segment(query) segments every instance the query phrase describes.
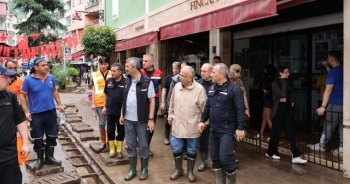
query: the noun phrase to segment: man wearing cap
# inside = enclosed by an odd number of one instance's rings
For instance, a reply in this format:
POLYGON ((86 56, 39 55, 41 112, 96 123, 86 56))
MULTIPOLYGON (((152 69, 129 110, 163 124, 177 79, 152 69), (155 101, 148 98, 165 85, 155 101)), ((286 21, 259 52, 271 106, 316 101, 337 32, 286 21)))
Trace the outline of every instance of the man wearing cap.
MULTIPOLYGON (((8 90, 14 92, 19 98, 20 93, 23 83, 23 79, 20 77, 16 75, 17 73, 14 76, 11 76, 11 81, 7 89, 8 90)), ((17 72, 17 62, 16 62, 12 60, 9 60, 5 62, 5 67, 9 70, 15 72, 17 72)))
POLYGON ((54 100, 56 101, 59 111, 64 113, 64 108, 61 102, 56 86, 55 80, 53 76, 48 74, 48 64, 44 58, 36 58, 33 63, 33 67, 30 70, 30 75, 25 78, 21 92, 20 97, 25 115, 28 121, 30 121, 30 132, 31 136, 34 140, 34 150, 37 154, 38 159, 36 164, 34 165, 34 169, 37 170, 41 169, 44 163, 44 152, 45 154, 45 163, 52 165, 61 165, 61 161, 56 160, 54 157, 54 148, 57 144, 56 140, 58 131, 58 126, 56 110, 54 100), (44 132, 46 137, 46 143, 43 142, 44 132))
POLYGON ((28 136, 28 129, 25 116, 23 112, 22 108, 15 94, 11 92, 6 90, 7 87, 11 80, 11 76, 17 75, 16 73, 8 70, 1 65, 0 66, 0 112, 1 116, 0 121, 0 133, 1 137, 0 142, 0 173, 1 183, 5 183, 22 184, 22 174, 18 164, 18 157, 16 145, 17 136, 16 135, 16 130, 23 138, 23 144, 21 148, 21 155, 24 157, 28 157, 30 150, 28 136))

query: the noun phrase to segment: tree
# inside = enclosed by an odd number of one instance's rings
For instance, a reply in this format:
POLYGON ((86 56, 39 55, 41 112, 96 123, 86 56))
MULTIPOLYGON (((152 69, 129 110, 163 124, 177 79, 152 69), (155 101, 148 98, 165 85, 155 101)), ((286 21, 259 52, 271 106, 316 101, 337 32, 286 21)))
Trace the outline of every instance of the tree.
POLYGON ((20 9, 23 13, 30 14, 26 21, 24 21, 16 25, 16 29, 19 30, 18 34, 25 34, 40 33, 49 26, 50 29, 57 30, 57 29, 66 30, 66 26, 59 22, 53 13, 60 12, 65 12, 64 3, 59 0, 13 0, 14 5, 15 3, 14 9, 20 9))
POLYGON ((85 31, 82 38, 82 42, 81 42, 84 47, 83 51, 84 51, 85 55, 104 56, 108 57, 114 50, 114 46, 116 39, 115 33, 114 32, 112 28, 108 26, 104 26, 96 28, 89 26, 85 31))

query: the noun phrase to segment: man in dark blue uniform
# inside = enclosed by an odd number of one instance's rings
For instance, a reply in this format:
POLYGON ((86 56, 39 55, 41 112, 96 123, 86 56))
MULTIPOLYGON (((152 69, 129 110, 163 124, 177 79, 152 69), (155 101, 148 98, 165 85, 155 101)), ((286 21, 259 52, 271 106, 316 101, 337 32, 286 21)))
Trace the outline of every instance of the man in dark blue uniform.
POLYGON ((209 138, 210 150, 210 154, 213 165, 212 167, 215 173, 216 183, 219 184, 225 184, 227 175, 230 184, 236 184, 236 176, 235 171, 236 167, 235 160, 233 153, 235 140, 234 135, 235 133, 237 137, 237 141, 243 140, 245 136, 244 131, 246 125, 245 109, 242 89, 232 83, 228 79, 229 70, 225 64, 219 63, 214 66, 211 76, 214 84, 210 87, 208 94, 208 99, 198 127, 199 132, 203 132, 205 125, 204 123, 209 119, 210 125, 210 134, 209 138))
POLYGON ((111 67, 111 71, 112 77, 107 79, 104 91, 105 95, 104 102, 104 106, 102 110, 102 114, 107 116, 107 135, 110 151, 110 158, 114 158, 115 154, 119 160, 123 158, 122 150, 124 138, 125 136, 124 125, 119 124, 120 115, 122 106, 123 98, 123 91, 125 83, 125 79, 122 74, 123 74, 123 69, 122 65, 118 63, 114 63, 111 67), (117 127, 117 134, 119 135, 115 136, 115 131, 117 127), (117 144, 117 148, 115 145, 115 139, 117 144))
POLYGON ((30 151, 28 136, 28 126, 26 121, 26 117, 24 113, 17 97, 14 93, 6 90, 7 87, 11 80, 10 76, 15 76, 16 73, 8 70, 1 65, 0 66, 0 112, 1 116, 0 121, 0 133, 1 137, 0 142, 0 183, 22 184, 22 174, 18 162, 18 156, 16 144, 17 137, 15 132, 18 131, 22 138, 23 142, 21 149, 21 156, 26 157, 29 155, 30 151))

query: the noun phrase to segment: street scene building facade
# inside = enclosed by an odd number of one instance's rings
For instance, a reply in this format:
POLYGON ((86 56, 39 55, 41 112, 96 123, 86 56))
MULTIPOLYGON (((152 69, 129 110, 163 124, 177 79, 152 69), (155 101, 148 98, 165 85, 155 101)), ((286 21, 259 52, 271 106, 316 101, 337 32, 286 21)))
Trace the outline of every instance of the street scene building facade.
MULTIPOLYGON (((253 140, 260 128, 261 118, 260 109, 263 103, 263 83, 264 67, 269 64, 288 67, 291 74, 289 80, 291 87, 291 94, 294 98, 295 104, 292 113, 296 130, 299 148, 308 153, 308 157, 314 153, 307 148, 305 144, 316 143, 323 129, 318 124, 320 119, 315 112, 319 105, 318 100, 323 98, 315 87, 322 73, 320 62, 327 57, 329 51, 334 50, 344 53, 344 6, 343 2, 302 0, 298 1, 270 0, 263 1, 235 0, 228 1, 218 0, 199 1, 181 0, 146 1, 135 3, 120 1, 105 2, 105 24, 114 28, 117 38, 115 45, 115 61, 122 63, 130 56, 142 57, 145 53, 152 54, 155 59, 154 66, 163 71, 166 75, 171 74, 171 64, 175 61, 185 61, 197 63, 197 74, 203 63, 211 63, 215 55, 220 56, 223 62, 228 66, 234 63, 242 65, 242 79, 247 92, 253 114, 248 129, 253 140), (128 9, 133 9, 135 13, 129 13, 128 9)), ((330 159, 326 154, 321 156, 326 162, 337 163, 332 166, 312 157, 310 161, 339 170, 343 168, 343 155, 336 155, 330 159)), ((339 134, 335 133, 332 138, 333 142, 327 149, 331 152, 336 149, 339 141, 339 134)), ((256 145, 268 143, 267 134, 265 138, 257 139, 256 145)), ((287 144, 285 149, 289 150, 287 144)))
MULTIPOLYGON (((14 143, 16 139, 18 155, 11 154, 11 164, 17 171, 24 183, 60 182, 83 183, 129 183, 145 181, 151 183, 193 182, 225 184, 227 179, 231 183, 348 183, 350 176, 350 115, 349 78, 347 61, 350 57, 350 1, 316 0, 59 0, 64 6, 65 12, 44 10, 65 26, 66 30, 47 26, 34 33, 19 33, 15 27, 35 13, 15 10, 16 0, 0 0, 0 100, 7 100, 6 93, 15 85, 21 92, 18 107, 23 107, 24 115, 18 116, 29 131, 30 137, 19 130, 15 137, 13 123, 3 118, 11 127, 11 151, 15 150, 14 143), (83 42, 84 32, 106 28, 113 37, 106 45, 114 46, 114 51, 97 54, 84 50, 83 42), (48 42, 33 48, 34 36, 56 34, 58 40, 48 42), (27 49, 20 49, 19 39, 26 36, 30 51, 41 50, 22 61, 27 49), (111 114, 109 102, 124 102, 111 114), (25 85, 15 84, 15 80, 26 81, 25 85), (61 78, 58 74, 60 70, 68 72, 61 78), (107 132, 103 123, 107 118, 107 132), (68 75, 69 70, 78 71, 68 75), (167 97, 171 103, 164 102, 167 97), (23 75, 28 70, 31 74, 23 75)), ((8 114, 8 103, 0 104, 0 114, 8 114)), ((5 171, 7 162, 0 161, 0 170, 5 171)), ((29 2, 38 5, 51 6, 36 0, 29 2)), ((0 153, 5 151, 5 144, 0 144, 0 153)))

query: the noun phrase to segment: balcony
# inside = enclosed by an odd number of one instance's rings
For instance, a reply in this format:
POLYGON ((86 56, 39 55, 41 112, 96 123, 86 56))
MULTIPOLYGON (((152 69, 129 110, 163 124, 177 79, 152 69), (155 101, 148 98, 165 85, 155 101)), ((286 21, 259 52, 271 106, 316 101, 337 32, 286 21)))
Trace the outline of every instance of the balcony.
POLYGON ((94 6, 99 5, 99 0, 87 0, 86 4, 85 9, 87 9, 94 6))
POLYGON ((99 23, 99 19, 94 19, 96 20, 87 21, 85 22, 85 26, 94 25, 99 23))

